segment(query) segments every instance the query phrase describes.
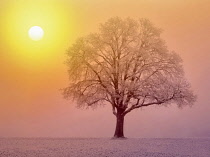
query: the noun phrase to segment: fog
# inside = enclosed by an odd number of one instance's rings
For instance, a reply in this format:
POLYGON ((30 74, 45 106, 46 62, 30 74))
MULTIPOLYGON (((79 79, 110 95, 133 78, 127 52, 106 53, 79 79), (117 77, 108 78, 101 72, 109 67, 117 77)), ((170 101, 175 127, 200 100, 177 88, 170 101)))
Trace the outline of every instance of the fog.
MULTIPOLYGON (((60 48, 59 52, 56 52, 58 57, 50 61, 51 63, 42 64, 36 69, 20 63, 13 58, 11 59, 9 53, 14 53, 16 55, 17 52, 8 52, 9 48, 6 45, 7 41, 4 37, 0 39, 0 137, 110 137, 114 135, 115 122, 115 118, 111 111, 111 106, 108 105, 94 109, 77 109, 72 102, 63 99, 60 89, 66 87, 68 84, 67 68, 64 63, 65 59, 65 51, 78 37, 97 31, 99 24, 114 16, 138 18, 147 18, 157 26, 164 30, 162 37, 166 42, 169 49, 177 52, 182 57, 186 77, 191 84, 195 94, 198 96, 197 101, 193 107, 185 107, 182 109, 177 108, 175 104, 165 107, 156 106, 135 110, 127 115, 125 121, 125 136, 130 137, 210 137, 210 100, 209 96, 210 82, 210 66, 209 62, 210 58, 210 30, 210 1, 206 0, 188 0, 184 1, 178 0, 163 0, 159 1, 129 0, 114 1, 110 0, 104 1, 95 0, 91 1, 76 1, 60 1, 63 5, 70 6, 76 10, 78 28, 74 36, 70 38, 66 45, 60 48)), ((7 1, 5 0, 1 7, 7 7, 7 1)), ((2 18, 5 12, 0 12, 2 18)))

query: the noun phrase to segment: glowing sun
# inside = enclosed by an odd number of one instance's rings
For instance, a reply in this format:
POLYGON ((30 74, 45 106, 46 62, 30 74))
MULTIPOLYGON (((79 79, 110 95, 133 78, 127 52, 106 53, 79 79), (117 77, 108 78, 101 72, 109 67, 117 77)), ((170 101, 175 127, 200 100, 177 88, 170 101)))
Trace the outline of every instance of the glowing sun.
POLYGON ((41 40, 43 38, 44 32, 42 28, 38 26, 34 26, 30 28, 28 32, 28 34, 31 39, 35 41, 41 40))

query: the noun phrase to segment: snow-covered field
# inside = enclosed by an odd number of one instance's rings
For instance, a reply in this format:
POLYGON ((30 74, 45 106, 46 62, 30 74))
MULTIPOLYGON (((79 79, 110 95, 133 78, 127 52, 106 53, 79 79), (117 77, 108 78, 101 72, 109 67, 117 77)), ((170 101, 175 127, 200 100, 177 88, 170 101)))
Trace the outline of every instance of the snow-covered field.
POLYGON ((117 140, 105 138, 0 138, 0 157, 107 157, 170 157, 210 157, 210 138, 202 138, 180 139, 157 139, 131 138, 123 140, 117 140))

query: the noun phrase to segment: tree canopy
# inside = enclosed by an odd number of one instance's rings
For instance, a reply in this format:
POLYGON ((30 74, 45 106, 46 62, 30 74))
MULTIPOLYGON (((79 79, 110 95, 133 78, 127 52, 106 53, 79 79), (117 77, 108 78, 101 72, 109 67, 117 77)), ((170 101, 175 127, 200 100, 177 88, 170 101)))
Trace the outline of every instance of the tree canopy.
POLYGON ((68 87, 64 89, 63 93, 65 98, 74 98, 78 107, 84 107, 101 105, 106 104, 112 104, 113 114, 117 115, 118 109, 122 111, 121 114, 124 115, 135 109, 147 106, 156 105, 161 105, 176 104, 180 107, 187 105, 193 105, 195 100, 195 96, 190 88, 190 85, 184 77, 184 73, 182 64, 182 60, 177 53, 169 51, 166 46, 165 41, 161 39, 161 34, 162 30, 156 27, 147 19, 143 19, 135 20, 130 18, 124 19, 117 17, 115 17, 100 25, 99 32, 80 38, 68 49, 67 56, 67 63, 70 83, 68 87))

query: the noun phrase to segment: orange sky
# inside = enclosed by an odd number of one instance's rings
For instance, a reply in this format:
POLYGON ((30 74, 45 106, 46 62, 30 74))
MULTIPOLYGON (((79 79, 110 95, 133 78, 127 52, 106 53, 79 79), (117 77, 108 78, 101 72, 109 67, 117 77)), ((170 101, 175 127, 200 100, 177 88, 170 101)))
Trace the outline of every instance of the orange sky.
MULTIPOLYGON (((149 107, 142 110, 132 112, 126 117, 125 126, 125 135, 129 137, 187 137, 210 136, 210 101, 209 96, 210 82, 210 66, 209 62, 210 58, 210 9, 210 0, 204 0, 129 0, 66 0, 60 1, 58 0, 46 1, 49 8, 44 9, 45 5, 41 6, 38 2, 33 11, 42 12, 48 14, 48 12, 56 12, 56 15, 50 15, 52 20, 51 24, 45 25, 45 30, 52 26, 52 35, 40 42, 41 44, 32 43, 29 38, 26 38, 27 34, 22 34, 12 37, 18 30, 15 24, 11 25, 10 15, 19 15, 22 9, 26 12, 31 12, 25 6, 33 5, 36 1, 12 0, 2 0, 0 3, 0 105, 0 136, 20 136, 29 137, 33 136, 78 137, 110 137, 114 134, 115 118, 112 114, 109 106, 95 110, 82 110, 76 109, 72 103, 63 99, 59 89, 65 87, 68 82, 67 68, 64 64, 65 58, 65 50, 80 36, 86 35, 97 30, 99 23, 103 23, 109 18, 114 16, 138 18, 148 18, 158 27, 164 29, 162 36, 166 41, 169 49, 178 52, 183 60, 187 79, 191 82, 193 88, 198 97, 196 104, 192 108, 186 107, 181 110, 173 106, 167 108, 163 107, 149 107), (14 4, 18 4, 15 10, 10 10, 14 4), (33 51, 33 58, 29 55, 33 51), (19 6, 23 6, 23 8, 17 8, 19 6)), ((22 17, 14 16, 18 26, 24 26, 20 20, 27 14, 20 14, 22 17)), ((30 14, 27 15, 30 20, 30 14)))

